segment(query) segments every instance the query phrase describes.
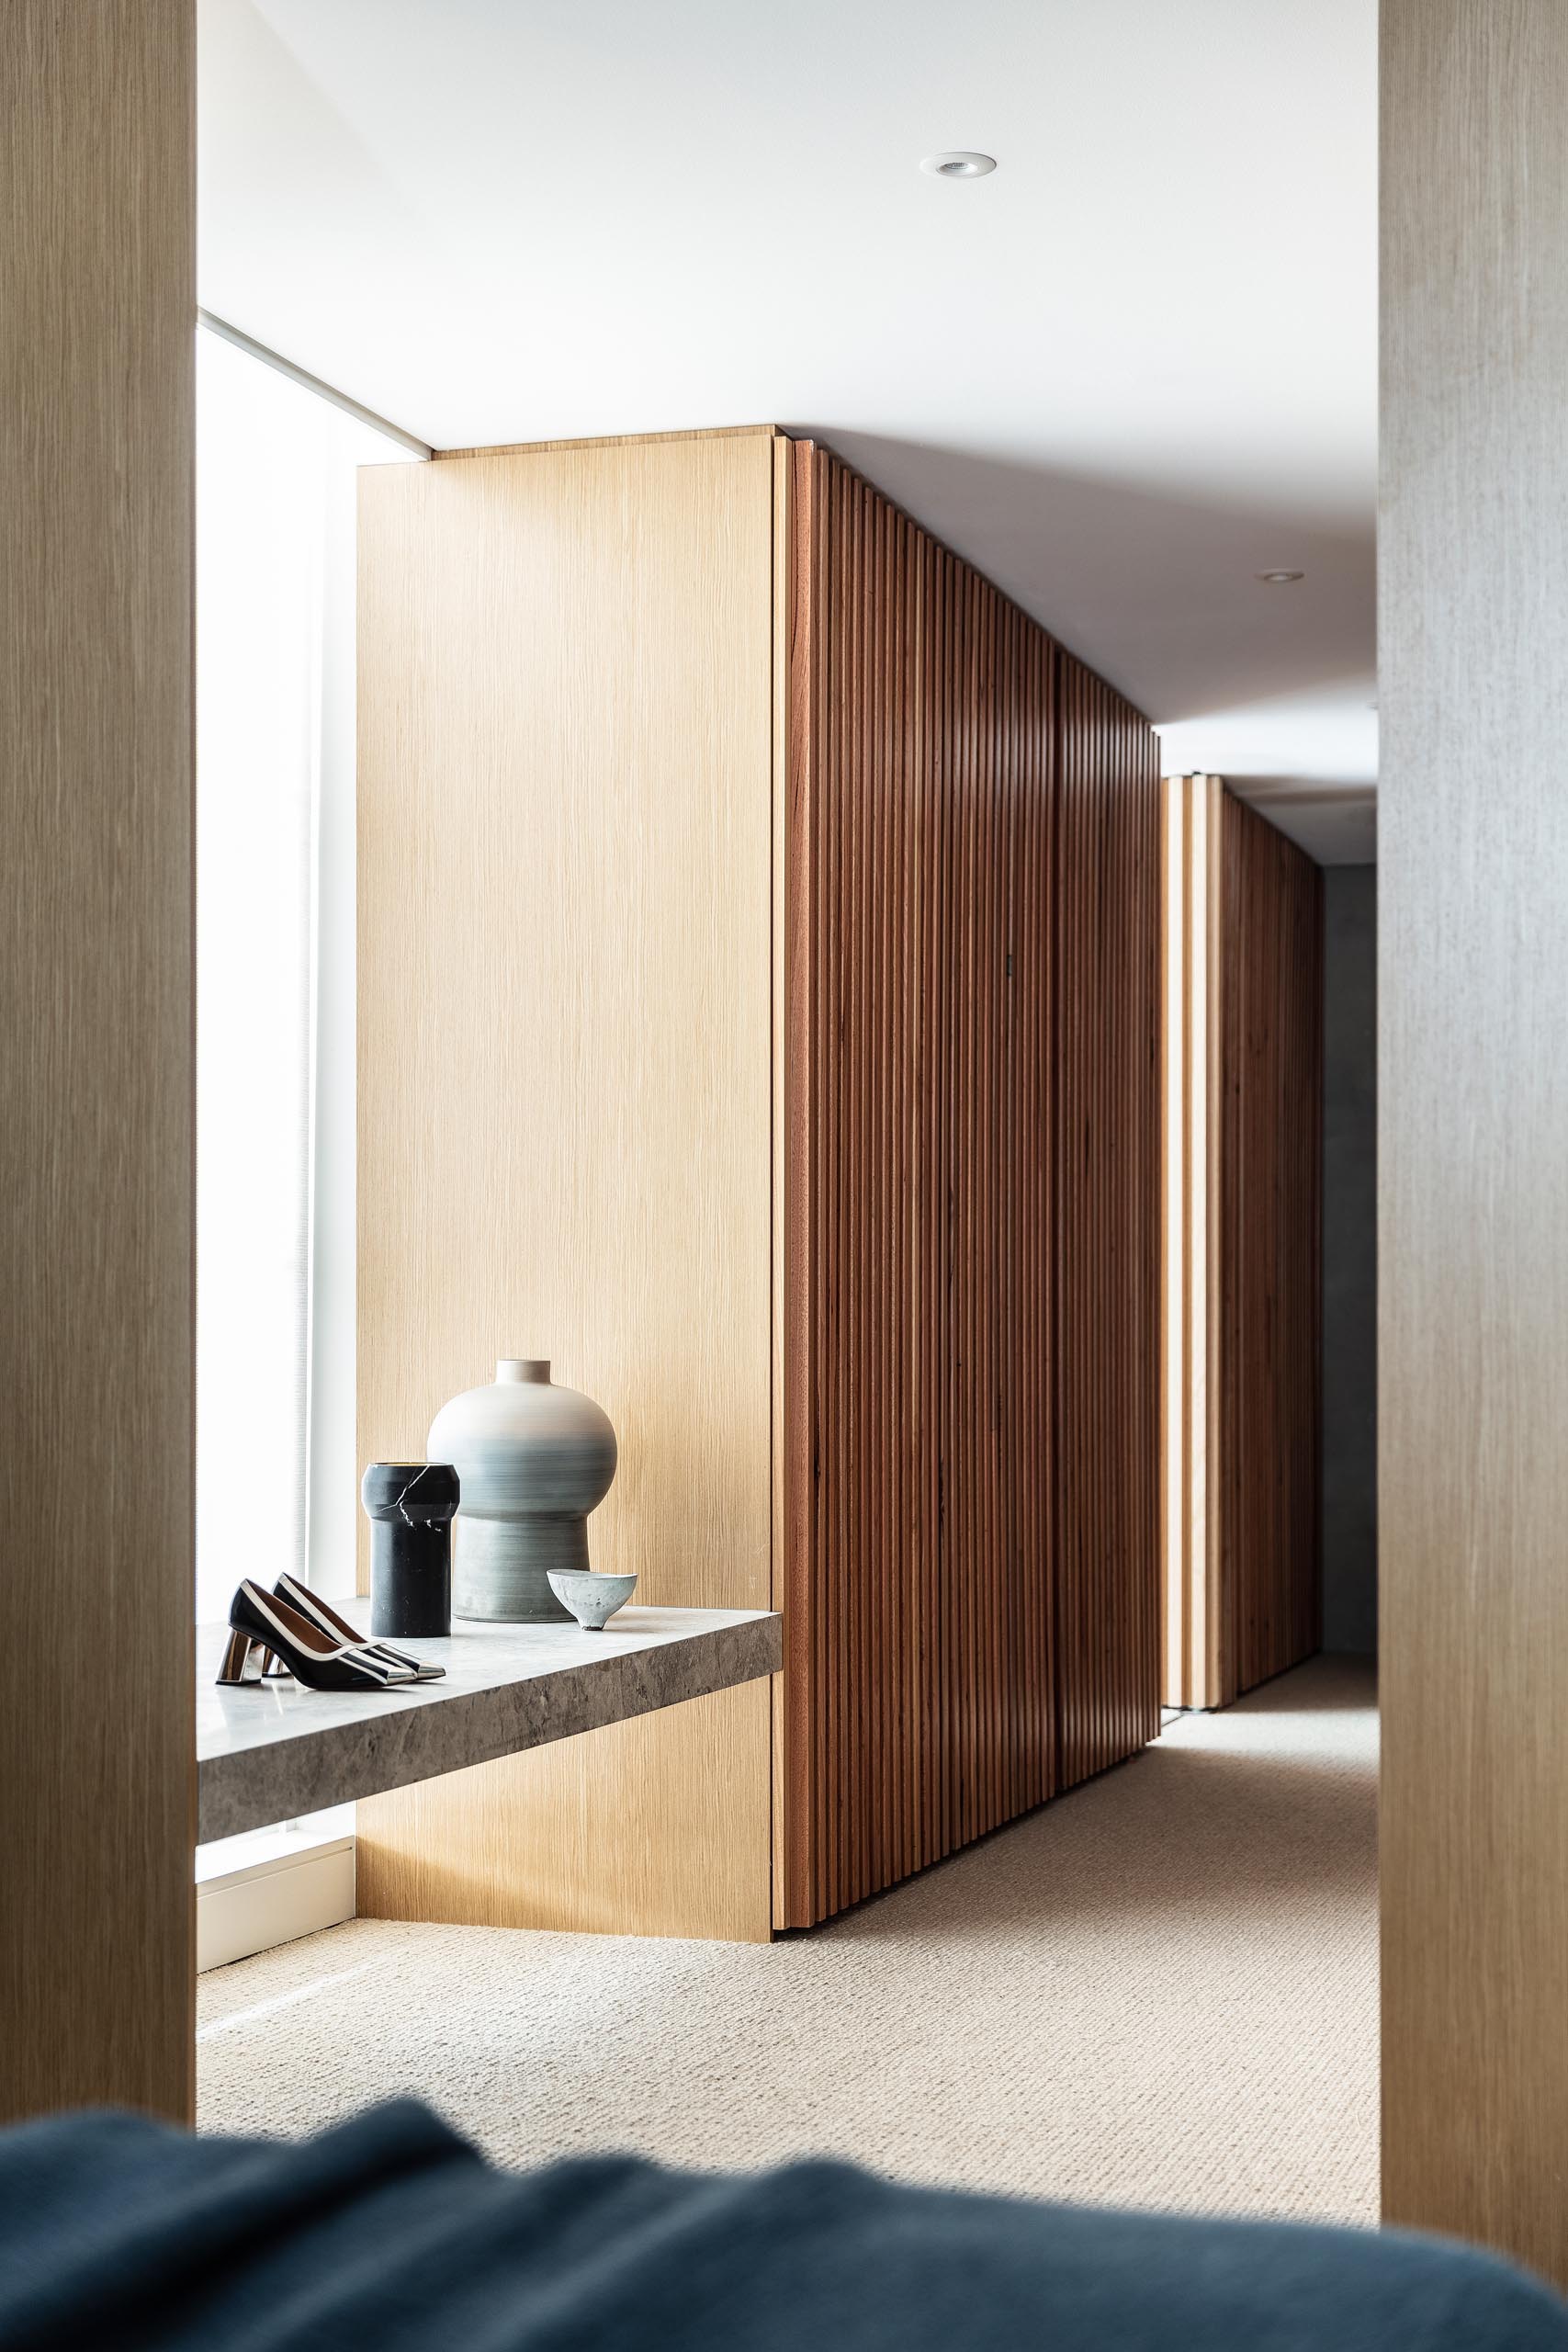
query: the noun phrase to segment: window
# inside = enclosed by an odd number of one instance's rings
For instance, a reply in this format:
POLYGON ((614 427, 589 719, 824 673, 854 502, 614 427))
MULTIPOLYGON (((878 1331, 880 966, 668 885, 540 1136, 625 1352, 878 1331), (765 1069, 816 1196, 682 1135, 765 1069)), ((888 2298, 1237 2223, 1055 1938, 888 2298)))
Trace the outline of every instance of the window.
MULTIPOLYGON (((355 1411, 355 476, 363 463, 412 461, 402 446, 215 333, 197 334, 197 1619, 222 1619, 242 1577, 271 1583, 287 1568, 330 1593, 353 1589, 358 1503, 355 1411)), ((354 1915, 353 1806, 198 1850, 197 1966, 213 1966, 354 1915)))
POLYGON ((401 446, 212 332, 197 333, 197 1618, 221 1617, 242 1576, 272 1581, 288 1568, 330 1592, 353 1589, 357 1508, 354 1374, 355 1249, 354 583, 356 468, 378 460, 410 461, 401 446))

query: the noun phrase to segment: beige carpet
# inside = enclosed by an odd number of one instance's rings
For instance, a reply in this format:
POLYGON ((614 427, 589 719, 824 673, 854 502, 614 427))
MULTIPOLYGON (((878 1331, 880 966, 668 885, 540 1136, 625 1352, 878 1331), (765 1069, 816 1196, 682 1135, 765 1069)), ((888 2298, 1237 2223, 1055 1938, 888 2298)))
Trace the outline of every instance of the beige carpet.
POLYGON ((763 1948, 357 1922, 210 1974, 200 1982, 199 2115, 203 2129, 298 2133, 395 2091, 419 2093, 505 2163, 531 2164, 566 2151, 629 2146, 690 2166, 756 2166, 807 2151, 835 2152, 892 2174, 1062 2199, 1375 2222, 1377 2100, 1374 1689, 1359 1663, 1317 1660, 1223 1715, 1181 1717, 1145 1755, 823 1930, 763 1948))

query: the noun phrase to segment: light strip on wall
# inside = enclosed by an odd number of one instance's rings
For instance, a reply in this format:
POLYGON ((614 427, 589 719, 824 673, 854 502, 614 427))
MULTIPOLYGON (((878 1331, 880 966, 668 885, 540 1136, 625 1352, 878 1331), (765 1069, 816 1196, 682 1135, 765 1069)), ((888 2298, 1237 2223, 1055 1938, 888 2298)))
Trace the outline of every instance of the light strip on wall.
POLYGON ((1209 1477, 1214 1453, 1209 1363, 1215 1264, 1210 1244, 1217 1166, 1218 1127, 1210 1104, 1218 1020, 1215 883, 1220 781, 1209 776, 1177 776, 1165 780, 1165 1036, 1162 1491, 1165 1704, 1198 1708, 1213 1705, 1217 1689, 1209 1477))
POLYGON ((240 329, 204 309, 197 309, 198 324, 334 405, 346 413, 426 460, 434 457, 433 447, 253 338, 240 329))

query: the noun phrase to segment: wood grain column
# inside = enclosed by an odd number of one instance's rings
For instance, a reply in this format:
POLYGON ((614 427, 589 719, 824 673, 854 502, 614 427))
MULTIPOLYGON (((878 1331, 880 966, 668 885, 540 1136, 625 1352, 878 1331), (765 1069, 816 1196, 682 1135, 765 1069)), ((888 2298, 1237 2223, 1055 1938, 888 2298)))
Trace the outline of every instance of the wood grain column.
POLYGON ((6 1423, 0 1453, 0 2119, 72 2105, 120 2103, 185 2118, 192 2098, 194 1748, 192 606, 194 339, 194 6, 9 0, 0 13, 0 747, 6 855, 0 862, 0 1284, 6 1317, 6 1423))
POLYGON ((1567 795, 1561 774, 1568 729, 1568 517, 1564 503, 1564 384, 1568 382, 1568 13, 1558 0, 1383 0, 1380 888, 1379 1349, 1384 2211, 1388 2217, 1490 2242, 1568 2285, 1568 1253, 1567 795))

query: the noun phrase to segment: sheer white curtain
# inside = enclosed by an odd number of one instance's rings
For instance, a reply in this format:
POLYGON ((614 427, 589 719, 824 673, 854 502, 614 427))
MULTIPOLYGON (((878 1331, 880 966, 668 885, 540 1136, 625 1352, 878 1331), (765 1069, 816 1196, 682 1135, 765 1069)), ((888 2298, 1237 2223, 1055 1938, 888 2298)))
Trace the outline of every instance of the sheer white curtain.
POLYGON ((354 1421, 354 565, 355 469, 364 462, 406 461, 402 448, 211 333, 197 334, 197 1617, 220 1617, 240 1577, 303 1572, 326 1591, 352 1589, 356 1501, 354 1421))

